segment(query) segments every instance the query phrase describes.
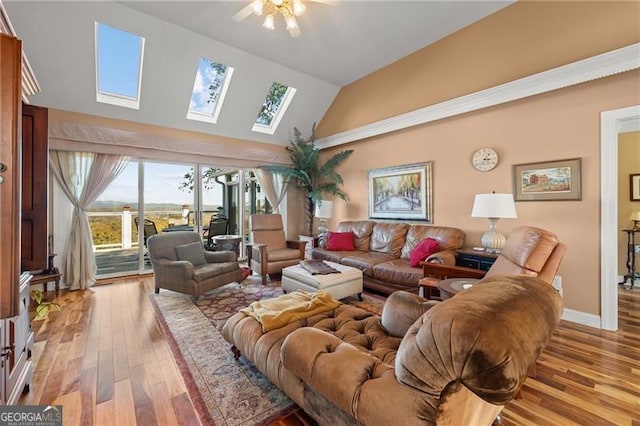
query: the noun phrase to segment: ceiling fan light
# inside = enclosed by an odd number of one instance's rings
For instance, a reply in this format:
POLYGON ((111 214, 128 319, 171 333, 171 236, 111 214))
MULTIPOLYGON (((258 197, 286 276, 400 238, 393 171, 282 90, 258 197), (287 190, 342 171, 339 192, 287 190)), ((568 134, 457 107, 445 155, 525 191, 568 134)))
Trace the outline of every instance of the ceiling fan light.
POLYGON ((274 5, 278 6, 283 5, 281 4, 285 1, 283 0, 271 0, 271 1, 274 5))
POLYGON ((268 16, 267 14, 263 23, 263 27, 264 27, 270 30, 275 30, 274 17, 272 14, 268 14, 268 16))
POLYGON ((261 16, 263 12, 263 1, 261 0, 254 0, 252 3, 252 9, 254 14, 258 16, 261 16))
POLYGON ((285 18, 287 31, 288 30, 290 30, 298 28, 298 24, 296 19, 295 16, 287 16, 289 17, 285 18))
POLYGON ((304 12, 306 10, 306 6, 303 4, 301 0, 293 0, 293 14, 296 16, 301 16, 304 12))

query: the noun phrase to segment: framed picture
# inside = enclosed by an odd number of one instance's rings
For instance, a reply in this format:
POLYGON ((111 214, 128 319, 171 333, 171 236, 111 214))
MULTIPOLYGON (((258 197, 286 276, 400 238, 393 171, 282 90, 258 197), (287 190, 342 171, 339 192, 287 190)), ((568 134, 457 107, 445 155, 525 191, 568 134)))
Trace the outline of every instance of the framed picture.
POLYGON ((633 201, 640 201, 640 174, 631 174, 630 177, 630 200, 633 201))
POLYGON ((513 165, 514 201, 520 201, 579 200, 581 200, 581 158, 522 164, 513 165))
POLYGON ((405 219, 425 221, 429 223, 433 223, 432 178, 432 161, 423 163, 378 169, 368 170, 369 214, 370 219, 405 219))

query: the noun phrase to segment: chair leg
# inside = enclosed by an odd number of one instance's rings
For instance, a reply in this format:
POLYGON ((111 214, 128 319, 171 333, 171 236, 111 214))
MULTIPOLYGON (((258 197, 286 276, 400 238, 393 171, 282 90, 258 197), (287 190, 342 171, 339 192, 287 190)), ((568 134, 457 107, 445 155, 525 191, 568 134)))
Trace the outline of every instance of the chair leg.
POLYGON ((357 296, 359 300, 359 301, 363 301, 363 297, 362 293, 358 293, 357 296))
POLYGON ((267 285, 267 278, 266 280, 267 275, 266 273, 262 273, 261 275, 262 281, 261 279, 262 285, 267 285))
POLYGON ((156 286, 155 289, 155 293, 158 294, 159 294, 159 292, 160 288, 156 286))

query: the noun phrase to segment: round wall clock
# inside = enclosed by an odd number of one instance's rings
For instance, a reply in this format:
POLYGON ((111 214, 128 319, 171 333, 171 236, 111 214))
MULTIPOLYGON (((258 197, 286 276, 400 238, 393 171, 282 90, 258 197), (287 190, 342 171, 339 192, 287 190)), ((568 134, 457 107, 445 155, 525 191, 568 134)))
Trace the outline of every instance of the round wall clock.
POLYGON ((497 152, 490 148, 481 148, 474 152, 472 159, 472 164, 474 168, 480 171, 489 171, 496 167, 499 158, 497 152))

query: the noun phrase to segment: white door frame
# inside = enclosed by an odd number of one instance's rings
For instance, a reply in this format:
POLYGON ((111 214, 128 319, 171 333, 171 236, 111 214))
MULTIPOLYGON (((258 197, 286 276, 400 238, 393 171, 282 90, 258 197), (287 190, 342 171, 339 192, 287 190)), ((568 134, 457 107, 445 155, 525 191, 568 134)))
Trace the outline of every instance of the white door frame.
POLYGON ((618 327, 618 303, 617 299, 618 291, 618 275, 617 271, 618 263, 618 163, 618 133, 640 130, 640 105, 607 111, 601 113, 601 278, 601 329, 616 331, 618 327))

